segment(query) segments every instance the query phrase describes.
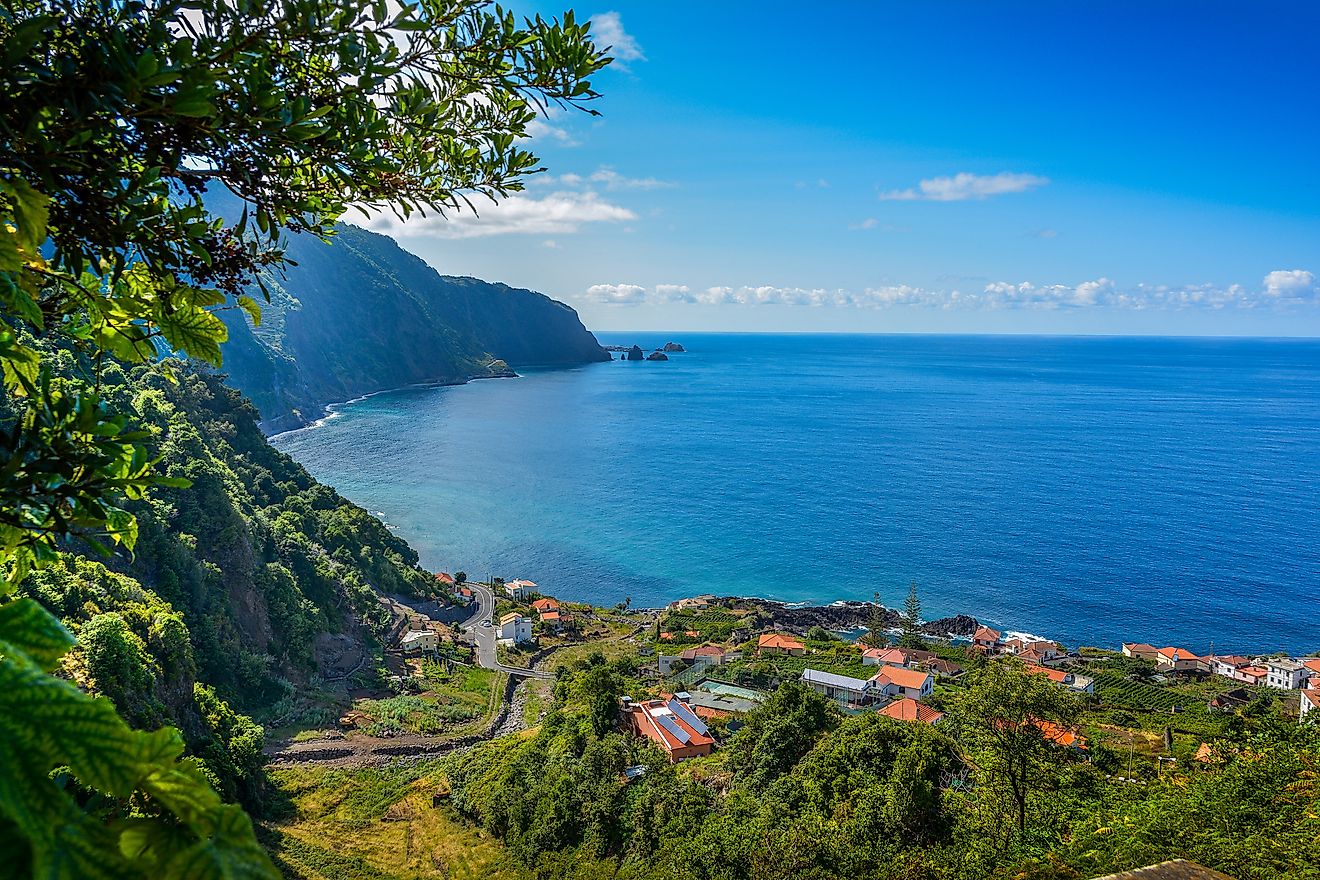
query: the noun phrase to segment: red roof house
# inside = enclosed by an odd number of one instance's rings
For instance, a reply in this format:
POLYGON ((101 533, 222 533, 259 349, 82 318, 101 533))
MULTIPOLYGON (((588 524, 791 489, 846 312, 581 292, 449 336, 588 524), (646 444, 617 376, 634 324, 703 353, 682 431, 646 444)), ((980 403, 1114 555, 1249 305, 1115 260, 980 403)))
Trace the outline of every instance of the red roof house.
POLYGON ((935 724, 943 718, 943 713, 909 698, 903 698, 892 701, 877 712, 882 715, 898 720, 908 722, 920 722, 930 724, 935 724))
POLYGON ((758 639, 757 651, 758 655, 771 654, 799 656, 805 654, 806 648, 804 644, 795 638, 779 633, 764 633, 758 639))
POLYGON ((691 758, 710 754, 715 743, 706 725, 688 704, 674 696, 663 699, 638 702, 624 702, 624 723, 633 733, 656 744, 666 752, 673 763, 691 758))

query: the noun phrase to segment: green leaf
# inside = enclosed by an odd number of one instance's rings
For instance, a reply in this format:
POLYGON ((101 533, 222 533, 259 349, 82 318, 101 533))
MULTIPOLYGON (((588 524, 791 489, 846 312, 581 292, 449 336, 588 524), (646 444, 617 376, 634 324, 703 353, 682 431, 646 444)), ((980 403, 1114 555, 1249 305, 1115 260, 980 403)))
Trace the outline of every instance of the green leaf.
POLYGON ((73 637, 60 621, 33 599, 23 598, 0 606, 0 654, 12 656, 17 653, 22 653, 40 668, 48 671, 54 668, 60 659, 74 643, 73 637))
POLYGON ((173 348, 217 366, 223 362, 219 345, 227 340, 228 331, 222 321, 212 313, 196 306, 185 305, 171 312, 157 311, 156 320, 166 341, 173 348))
POLYGON ((14 206, 13 211, 16 230, 16 239, 19 249, 31 256, 36 256, 40 246, 45 240, 51 198, 37 191, 21 178, 14 178, 8 181, 0 181, 0 190, 10 196, 14 206))
POLYGON ((240 295, 237 299, 238 306, 244 310, 251 320, 254 326, 260 326, 262 317, 262 311, 260 305, 251 296, 245 295, 240 295))

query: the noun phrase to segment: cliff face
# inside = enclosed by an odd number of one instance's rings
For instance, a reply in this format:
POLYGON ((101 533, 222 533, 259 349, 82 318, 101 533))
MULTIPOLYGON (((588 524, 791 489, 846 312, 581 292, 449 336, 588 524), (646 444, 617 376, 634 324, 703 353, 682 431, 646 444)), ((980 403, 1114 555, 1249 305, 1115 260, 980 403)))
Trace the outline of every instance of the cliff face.
POLYGON ((508 375, 511 367, 540 365, 571 365, 610 359, 571 308, 539 293, 464 277, 443 276, 388 237, 344 224, 331 245, 305 235, 291 239, 288 255, 296 263, 283 278, 266 280, 273 300, 264 306, 262 326, 253 328, 238 309, 223 313, 231 334, 223 365, 231 384, 257 404, 266 431, 286 430, 320 418, 325 404, 414 383, 465 381, 470 378, 508 375))

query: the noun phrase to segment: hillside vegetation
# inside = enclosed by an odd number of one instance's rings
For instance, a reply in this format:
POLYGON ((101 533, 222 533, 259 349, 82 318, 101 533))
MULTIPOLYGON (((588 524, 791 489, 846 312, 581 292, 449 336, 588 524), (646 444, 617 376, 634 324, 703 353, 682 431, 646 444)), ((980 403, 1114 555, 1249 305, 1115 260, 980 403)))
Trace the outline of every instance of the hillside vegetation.
MULTIPOLYGON (((101 370, 102 393, 146 428, 162 474, 188 479, 188 487, 158 486, 129 507, 140 523, 136 551, 105 558, 70 543, 54 564, 30 574, 20 588, 62 619, 79 638, 79 646, 65 658, 66 670, 90 691, 109 697, 128 722, 141 729, 177 725, 228 795, 259 811, 263 801, 263 730, 246 715, 278 721, 292 712, 298 687, 320 680, 347 650, 370 673, 378 653, 374 637, 390 620, 375 598, 379 592, 431 596, 435 581, 418 567, 416 553, 375 518, 316 481, 296 462, 270 446, 257 427, 255 409, 216 377, 175 362, 128 368, 112 365, 101 370)), ((68 353, 50 353, 71 376, 82 366, 68 353)))

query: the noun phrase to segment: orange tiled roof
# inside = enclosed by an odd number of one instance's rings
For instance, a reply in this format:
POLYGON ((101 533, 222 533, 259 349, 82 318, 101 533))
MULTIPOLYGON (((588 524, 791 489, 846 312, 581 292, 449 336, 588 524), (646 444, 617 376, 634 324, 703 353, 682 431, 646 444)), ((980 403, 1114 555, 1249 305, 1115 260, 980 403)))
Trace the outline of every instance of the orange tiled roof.
POLYGON ((917 721, 933 724, 943 718, 943 713, 922 704, 913 699, 904 697, 898 700, 892 701, 879 710, 879 714, 902 721, 912 722, 917 721))
POLYGON ((874 680, 891 683, 905 688, 919 690, 925 686, 930 676, 928 672, 902 667, 888 666, 872 678, 874 680))
POLYGON ((978 628, 973 636, 973 641, 986 641, 997 642, 1001 636, 1000 632, 984 625, 978 628))
POLYGON ((1058 745, 1066 747, 1086 748, 1087 742, 1085 737, 1077 731, 1066 728, 1046 720, 1034 720, 1030 722, 1039 730, 1045 739, 1058 745))
POLYGON ((686 747, 698 747, 711 745, 715 742, 709 734, 700 733, 688 724, 679 715, 669 711, 664 700, 649 700, 634 705, 628 710, 634 714, 635 723, 643 735, 659 744, 668 751, 686 747), (664 714, 688 736, 688 742, 684 743, 663 725, 655 719, 664 714))
POLYGON ((542 613, 540 617, 543 622, 553 622, 558 621, 562 618, 558 610, 550 610, 542 613))
POLYGON ((1060 669, 1055 669, 1031 663, 1026 663, 1027 671, 1032 673, 1043 674, 1047 676, 1053 682, 1067 684, 1068 673, 1060 669))
POLYGON ((1158 649, 1157 653, 1161 656, 1172 660, 1176 653, 1179 661, 1191 660, 1198 661, 1203 659, 1197 655, 1184 649, 1170 646, 1164 648, 1158 649))
POLYGON ((531 603, 531 607, 540 612, 544 612, 548 610, 556 610, 559 606, 557 601, 552 598, 546 597, 535 600, 531 603))
POLYGON ((1302 661, 1303 665, 1312 672, 1315 673, 1320 674, 1320 658, 1309 658, 1302 661))
POLYGON ((758 640, 758 648, 768 648, 786 650, 805 650, 805 645, 796 639, 779 633, 767 633, 761 635, 758 640))
POLYGON ((435 575, 437 581, 446 584, 452 584, 455 582, 453 576, 445 572, 437 572, 435 575))

